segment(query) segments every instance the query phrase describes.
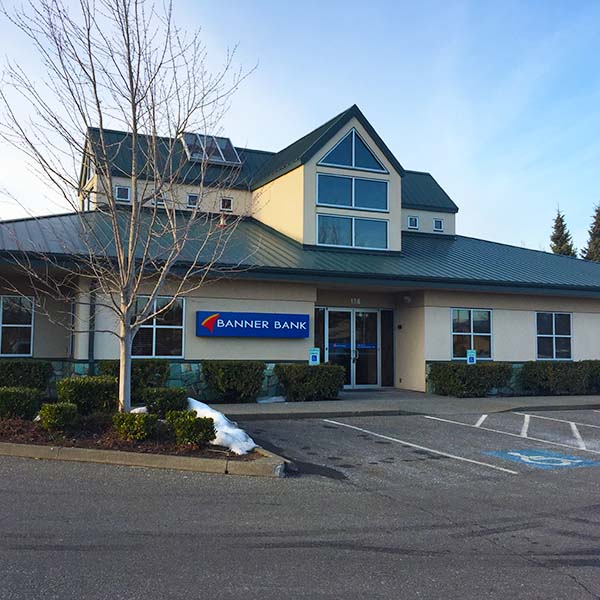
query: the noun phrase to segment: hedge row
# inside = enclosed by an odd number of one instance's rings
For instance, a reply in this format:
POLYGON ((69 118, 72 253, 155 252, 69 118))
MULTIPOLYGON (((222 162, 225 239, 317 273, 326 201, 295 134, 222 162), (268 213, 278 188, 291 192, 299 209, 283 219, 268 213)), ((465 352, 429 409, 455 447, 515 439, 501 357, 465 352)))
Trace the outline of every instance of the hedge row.
POLYGON ((265 370, 265 363, 260 361, 206 360, 201 363, 204 378, 213 401, 226 403, 249 402, 255 402, 261 389, 265 370))
MULTIPOLYGON (((163 387, 166 385, 170 372, 170 364, 168 360, 164 359, 141 359, 132 361, 131 370, 131 400, 132 404, 141 404, 145 403, 145 393, 146 389, 163 387)), ((101 360, 98 364, 98 371, 99 375, 108 376, 118 379, 119 375, 120 364, 118 360, 101 360)))
POLYGON ((435 394, 460 397, 484 397, 494 389, 499 390, 508 386, 512 376, 512 365, 508 363, 479 363, 475 365, 468 365, 464 363, 445 362, 430 364, 429 379, 435 394))
POLYGON ((293 402, 324 400, 336 398, 343 387, 345 379, 345 371, 342 366, 326 364, 318 365, 296 364, 276 364, 275 373, 283 388, 287 400, 293 402))
POLYGON ((436 363, 431 364, 428 378, 433 392, 437 394, 461 397, 483 397, 494 391, 514 395, 565 395, 600 394, 600 361, 589 360, 580 362, 538 361, 526 362, 513 369, 512 363, 479 363, 475 365, 454 362, 436 363))
POLYGON ((41 391, 45 391, 53 374, 52 364, 48 361, 32 359, 11 359, 0 359, 0 386, 5 387, 24 387, 33 388, 41 391))

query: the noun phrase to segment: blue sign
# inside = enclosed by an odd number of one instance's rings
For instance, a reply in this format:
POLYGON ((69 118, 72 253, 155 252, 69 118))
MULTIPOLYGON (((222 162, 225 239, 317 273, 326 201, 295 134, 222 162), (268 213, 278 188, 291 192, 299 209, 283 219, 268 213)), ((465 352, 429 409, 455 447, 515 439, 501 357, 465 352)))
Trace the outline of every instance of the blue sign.
POLYGON ((477 363, 477 359, 476 350, 467 350, 467 364, 470 365, 474 365, 477 363))
POLYGON ((600 466, 600 460, 585 459, 577 456, 542 450, 515 450, 513 451, 505 451, 485 452, 485 454, 516 462, 540 469, 553 469, 596 466, 600 466))
POLYGON ((317 348, 311 348, 309 351, 309 364, 312 365, 319 365, 320 363, 320 348, 316 347, 317 348))
POLYGON ((309 314, 250 313, 246 312, 230 312, 196 311, 196 335, 202 337, 248 337, 271 338, 307 338, 309 334, 309 314))

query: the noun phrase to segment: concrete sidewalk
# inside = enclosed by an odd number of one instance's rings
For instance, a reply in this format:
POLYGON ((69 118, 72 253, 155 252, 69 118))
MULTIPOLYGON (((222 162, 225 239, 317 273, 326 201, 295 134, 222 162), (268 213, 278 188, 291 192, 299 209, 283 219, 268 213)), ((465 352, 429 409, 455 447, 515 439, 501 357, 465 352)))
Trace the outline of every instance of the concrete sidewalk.
POLYGON ((494 413, 515 410, 553 410, 600 409, 600 396, 545 396, 466 398, 446 397, 394 389, 368 390, 341 392, 339 400, 329 401, 263 404, 259 403, 237 404, 216 404, 211 406, 235 420, 252 420, 298 418, 323 418, 349 416, 407 415, 416 414, 445 415, 494 413))

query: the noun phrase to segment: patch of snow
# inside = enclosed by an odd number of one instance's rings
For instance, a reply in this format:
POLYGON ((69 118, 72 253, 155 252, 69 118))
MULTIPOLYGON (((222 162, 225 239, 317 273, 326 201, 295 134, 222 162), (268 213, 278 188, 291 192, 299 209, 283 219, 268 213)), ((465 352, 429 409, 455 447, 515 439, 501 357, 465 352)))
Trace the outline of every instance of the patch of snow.
POLYGON ((257 403, 265 404, 286 402, 286 397, 284 396, 273 396, 269 397, 258 398, 257 403))
POLYGON ((146 407, 147 406, 142 406, 133 409, 129 412, 137 414, 143 413, 147 413, 148 411, 146 407))
POLYGON ((197 417, 208 417, 213 419, 216 433, 216 438, 210 444, 227 447, 234 453, 240 455, 247 453, 256 447, 255 442, 241 429, 233 422, 226 418, 224 414, 211 408, 206 404, 192 398, 188 398, 188 409, 196 413, 197 417))

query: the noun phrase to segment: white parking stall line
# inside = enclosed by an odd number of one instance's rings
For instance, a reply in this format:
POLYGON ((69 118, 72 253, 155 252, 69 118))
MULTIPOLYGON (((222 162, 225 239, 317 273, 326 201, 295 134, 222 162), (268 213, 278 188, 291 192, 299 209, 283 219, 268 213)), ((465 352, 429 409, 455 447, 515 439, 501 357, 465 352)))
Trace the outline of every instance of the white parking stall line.
POLYGON ((480 427, 484 422, 487 418, 488 416, 487 414, 483 414, 478 420, 475 425, 475 427, 480 427))
POLYGON ((570 422, 571 431, 572 431, 574 437, 577 441, 579 448, 584 450, 586 449, 586 445, 578 429, 576 424, 574 422, 570 422))
POLYGON ((332 424, 362 432, 380 438, 434 454, 461 461, 515 475, 519 475, 519 472, 490 464, 433 449, 396 438, 377 433, 366 429, 340 422, 328 419, 323 419, 323 421, 332 424))
MULTIPOLYGON (((545 416, 530 414, 529 416, 533 418, 553 421, 565 423, 573 423, 578 426, 588 427, 596 429, 600 429, 600 425, 594 425, 585 423, 570 421, 565 419, 561 419, 553 417, 549 417, 545 416)), ((526 415, 526 413, 514 412, 514 414, 524 416, 526 415)))
POLYGON ((520 435, 522 437, 528 438, 527 437, 530 421, 530 415, 525 414, 527 415, 524 415, 524 419, 520 435))
MULTIPOLYGON (((600 451, 596 451, 585 448, 580 448, 576 446, 551 441, 539 438, 528 436, 528 440, 540 442, 546 444, 577 450, 578 449, 585 452, 600 455, 600 451)), ((474 425, 442 418, 425 415, 423 418, 471 428, 475 428, 474 425)), ((522 438, 521 434, 516 434, 490 428, 482 427, 476 429, 480 431, 487 431, 512 437, 522 438)))

